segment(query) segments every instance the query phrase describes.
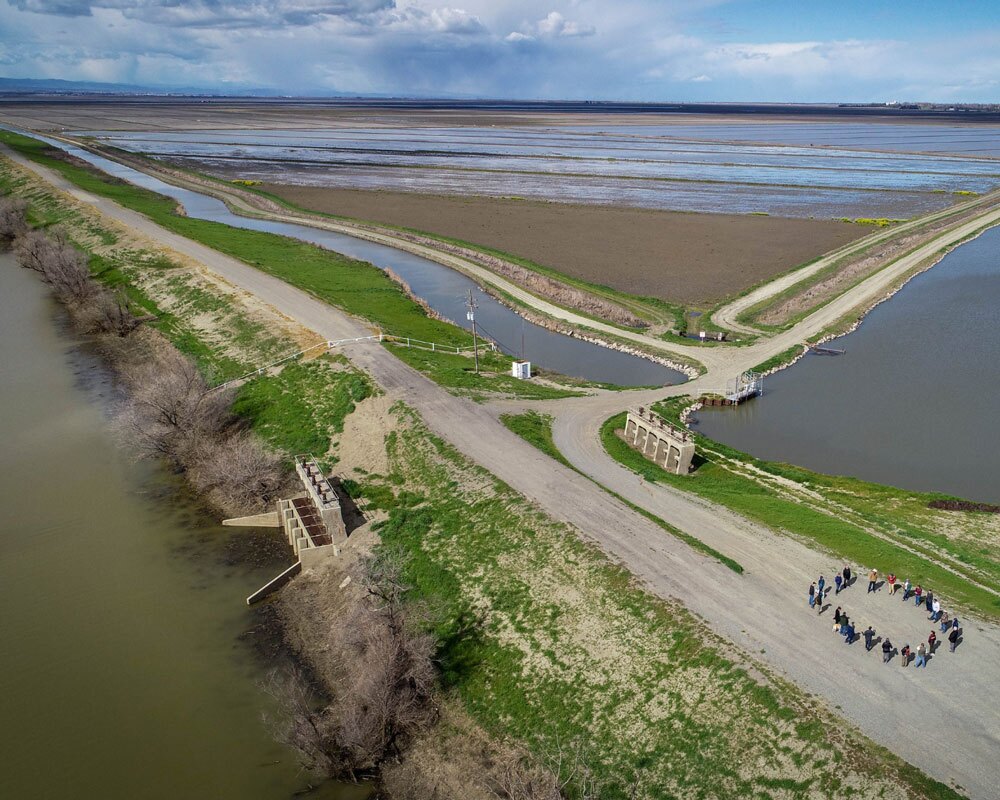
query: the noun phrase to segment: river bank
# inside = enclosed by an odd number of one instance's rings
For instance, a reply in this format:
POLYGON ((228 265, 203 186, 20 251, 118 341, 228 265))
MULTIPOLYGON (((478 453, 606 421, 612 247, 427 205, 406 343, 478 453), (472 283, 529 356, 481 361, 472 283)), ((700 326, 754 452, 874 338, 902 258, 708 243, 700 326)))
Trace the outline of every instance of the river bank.
MULTIPOLYGON (((294 793, 308 784, 291 753, 275 743, 259 717, 269 703, 256 684, 283 657, 258 655, 257 618, 243 606, 242 597, 286 563, 287 555, 272 536, 221 529, 176 479, 154 464, 136 463, 116 443, 107 415, 117 399, 116 383, 95 352, 79 342, 39 281, 0 253, 1 350, 8 375, 0 388, 4 442, 0 493, 6 513, 0 531, 5 640, 19 645, 3 648, 2 687, 5 699, 0 732, 6 767, 0 777, 0 792, 11 797, 48 796, 155 797, 271 798, 294 793)), ((338 800, 358 797, 329 786, 316 796, 338 800)))

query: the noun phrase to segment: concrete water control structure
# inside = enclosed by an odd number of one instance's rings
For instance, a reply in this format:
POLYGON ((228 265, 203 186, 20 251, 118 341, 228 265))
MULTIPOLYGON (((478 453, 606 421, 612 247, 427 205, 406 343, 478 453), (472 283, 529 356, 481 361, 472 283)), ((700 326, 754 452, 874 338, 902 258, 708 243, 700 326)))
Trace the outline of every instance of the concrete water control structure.
POLYGON ((313 457, 305 455, 295 457, 295 470, 305 490, 304 495, 277 501, 277 511, 248 517, 225 520, 223 525, 281 527, 297 559, 294 564, 252 594, 247 599, 248 605, 264 599, 285 585, 299 572, 340 554, 340 546, 346 541, 347 533, 339 500, 332 486, 313 457))
POLYGON ((628 410, 624 435, 626 442, 643 453, 645 457, 674 474, 688 474, 695 451, 695 445, 689 432, 670 424, 653 411, 639 407, 628 410))

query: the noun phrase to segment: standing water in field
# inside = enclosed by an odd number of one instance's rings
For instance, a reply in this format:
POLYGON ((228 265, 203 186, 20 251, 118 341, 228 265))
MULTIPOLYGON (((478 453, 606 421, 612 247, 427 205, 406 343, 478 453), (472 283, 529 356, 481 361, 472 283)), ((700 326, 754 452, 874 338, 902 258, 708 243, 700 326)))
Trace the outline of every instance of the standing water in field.
POLYGON ((916 277, 891 299, 871 312, 857 331, 828 344, 848 351, 842 356, 808 355, 790 368, 765 379, 765 395, 736 408, 707 408, 698 414, 700 432, 764 459, 794 463, 825 473, 848 475, 914 490, 939 491, 987 503, 1000 503, 1000 435, 997 422, 1000 408, 1000 228, 994 228, 954 250, 930 270, 916 277))
MULTIPOLYGON (((221 200, 190 190, 173 186, 144 173, 62 142, 31 134, 35 137, 90 163, 111 175, 178 200, 189 217, 227 224, 233 227, 267 232, 298 239, 395 272, 409 284, 415 295, 426 301, 433 310, 462 327, 471 328, 466 316, 465 298, 471 289, 476 295, 479 306, 477 321, 484 333, 510 355, 521 356, 538 366, 565 375, 591 381, 630 386, 646 386, 676 384, 687 380, 685 374, 650 360, 555 332, 529 322, 479 289, 475 282, 461 273, 430 260, 387 246, 372 243, 353 237, 307 226, 245 217, 234 214, 221 200)), ((407 331, 386 331, 406 337, 407 331)))
MULTIPOLYGON (((106 415, 115 387, 101 363, 62 332, 65 319, 35 274, 16 266, 10 253, 0 253, 0 362, 5 366, 0 388, 0 506, 4 511, 0 524, 0 697, 1 798, 48 798, 272 800, 290 796, 309 785, 292 752, 274 742, 260 715, 274 706, 258 686, 267 667, 240 635, 256 622, 243 598, 292 560, 276 534, 221 528, 184 494, 179 482, 153 463, 136 464, 114 443, 106 415), (256 553, 253 566, 246 565, 248 548, 256 553)), ((366 791, 327 782, 308 796, 329 800, 361 800, 366 791)))

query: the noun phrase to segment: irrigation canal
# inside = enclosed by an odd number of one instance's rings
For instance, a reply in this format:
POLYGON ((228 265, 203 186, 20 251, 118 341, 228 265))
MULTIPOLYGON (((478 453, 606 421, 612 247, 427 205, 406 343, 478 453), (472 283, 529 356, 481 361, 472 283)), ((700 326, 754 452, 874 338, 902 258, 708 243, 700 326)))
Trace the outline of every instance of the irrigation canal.
MULTIPOLYGON (((441 315, 468 329, 472 327, 466 318, 466 299, 471 288, 477 300, 476 322, 483 332, 510 354, 524 357, 535 365, 554 372, 591 381, 628 386, 651 386, 681 383, 688 379, 686 375, 645 358, 618 351, 549 330, 529 322, 482 291, 473 280, 458 272, 435 262, 394 248, 369 242, 346 235, 302 225, 249 218, 233 214, 221 200, 184 188, 174 186, 144 173, 69 144, 32 133, 24 133, 46 142, 94 165, 106 173, 172 198, 182 204, 188 216, 226 224, 234 227, 268 232, 299 239, 396 272, 407 282, 415 294, 441 315)), ((405 337, 406 331, 390 331, 405 337)))

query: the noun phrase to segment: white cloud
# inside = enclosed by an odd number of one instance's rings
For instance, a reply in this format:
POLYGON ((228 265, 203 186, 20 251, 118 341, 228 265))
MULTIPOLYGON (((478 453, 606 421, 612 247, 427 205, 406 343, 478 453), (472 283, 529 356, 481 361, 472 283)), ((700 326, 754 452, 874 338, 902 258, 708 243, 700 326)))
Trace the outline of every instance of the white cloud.
POLYGON ((541 7, 536 0, 5 0, 0 0, 0 76, 77 78, 87 74, 114 81, 207 86, 235 80, 292 93, 330 89, 351 92, 476 95, 481 97, 616 98, 628 100, 862 100, 883 98, 997 101, 1000 70, 1000 35, 986 27, 975 34, 943 36, 928 30, 925 41, 904 37, 897 28, 861 26, 866 38, 829 40, 820 26, 803 24, 801 37, 774 41, 741 27, 739 41, 732 41, 733 29, 717 30, 711 23, 727 0, 547 0, 541 7))
POLYGON ((544 39, 587 37, 595 35, 596 29, 592 26, 568 20, 560 13, 556 11, 550 11, 546 17, 533 23, 522 25, 521 30, 511 32, 505 37, 506 41, 515 43, 528 42, 544 39))
POLYGON ((540 36, 561 37, 568 37, 591 36, 597 31, 594 27, 565 19, 558 11, 551 11, 546 17, 535 24, 535 28, 540 36))
POLYGON ((416 32, 442 33, 464 35, 486 33, 486 27, 479 17, 462 9, 444 7, 427 10, 416 6, 411 6, 404 9, 387 12, 378 20, 381 26, 394 30, 416 32))

